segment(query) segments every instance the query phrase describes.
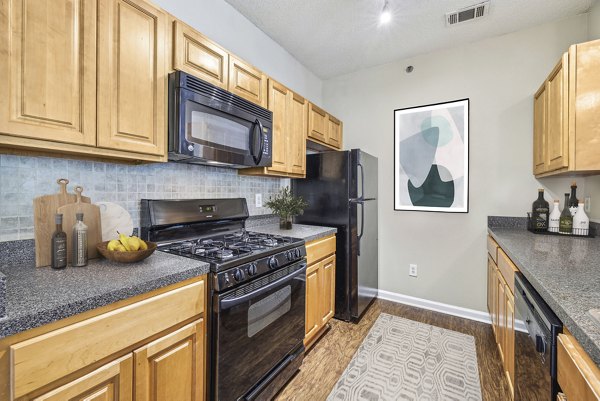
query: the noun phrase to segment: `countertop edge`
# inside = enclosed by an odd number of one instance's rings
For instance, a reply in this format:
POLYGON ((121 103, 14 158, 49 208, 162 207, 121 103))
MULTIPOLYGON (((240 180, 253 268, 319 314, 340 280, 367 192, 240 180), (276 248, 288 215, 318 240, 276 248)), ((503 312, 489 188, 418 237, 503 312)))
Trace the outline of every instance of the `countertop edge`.
MULTIPOLYGON (((524 265, 511 251, 503 242, 494 231, 494 227, 488 227, 488 232, 512 261, 518 267, 520 271, 548 305, 552 311, 556 314, 563 324, 573 335, 596 364, 600 367, 600 346, 593 341, 588 335, 569 315, 562 307, 544 288, 541 284, 528 270, 524 265)), ((501 229, 504 227, 495 227, 501 229)))
POLYGON ((277 224, 270 224, 253 227, 249 230, 261 233, 283 235, 303 239, 306 243, 336 234, 338 230, 334 227, 312 225, 304 224, 294 223, 292 230, 280 230, 277 224), (299 233, 300 230, 314 230, 314 232, 307 234, 299 233))
POLYGON ((180 272, 163 276, 162 277, 139 283, 133 286, 128 286, 80 300, 42 311, 38 311, 32 314, 20 316, 16 318, 11 318, 10 315, 0 319, 0 339, 1 339, 52 323, 121 301, 157 290, 192 278, 199 277, 208 273, 210 269, 208 263, 201 263, 196 267, 180 272))

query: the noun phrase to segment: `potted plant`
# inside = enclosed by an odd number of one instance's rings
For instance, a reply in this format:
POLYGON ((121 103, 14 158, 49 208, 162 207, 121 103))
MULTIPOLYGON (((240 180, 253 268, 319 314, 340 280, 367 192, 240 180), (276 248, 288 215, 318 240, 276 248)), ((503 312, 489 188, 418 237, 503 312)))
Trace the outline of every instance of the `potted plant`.
POLYGON ((301 198, 293 196, 288 185, 279 191, 279 193, 269 199, 269 201, 265 203, 265 206, 272 210, 277 215, 280 217, 280 229, 292 229, 292 218, 303 213, 305 209, 309 204, 301 198))

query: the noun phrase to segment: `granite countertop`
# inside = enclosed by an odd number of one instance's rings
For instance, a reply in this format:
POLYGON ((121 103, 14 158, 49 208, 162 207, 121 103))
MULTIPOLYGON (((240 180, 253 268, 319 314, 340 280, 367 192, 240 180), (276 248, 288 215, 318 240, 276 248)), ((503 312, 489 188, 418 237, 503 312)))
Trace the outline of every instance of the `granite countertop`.
POLYGON ((297 224, 294 223, 291 230, 281 230, 278 223, 276 224, 260 225, 249 228, 250 230, 261 233, 285 236, 302 239, 308 242, 332 235, 337 233, 337 228, 297 224))
POLYGON ((534 234, 521 227, 493 227, 488 227, 489 233, 517 266, 531 284, 568 329, 575 337, 594 361, 600 366, 600 323, 593 319, 588 310, 600 308, 600 238, 581 238, 534 234))
POLYGON ((141 262, 130 264, 119 264, 103 259, 91 260, 87 267, 68 267, 63 270, 54 270, 50 268, 35 268, 32 263, 17 265, 3 265, 0 269, 6 277, 6 317, 0 319, 0 338, 12 335, 125 299, 161 288, 181 281, 209 273, 209 264, 157 251, 153 255, 141 262))

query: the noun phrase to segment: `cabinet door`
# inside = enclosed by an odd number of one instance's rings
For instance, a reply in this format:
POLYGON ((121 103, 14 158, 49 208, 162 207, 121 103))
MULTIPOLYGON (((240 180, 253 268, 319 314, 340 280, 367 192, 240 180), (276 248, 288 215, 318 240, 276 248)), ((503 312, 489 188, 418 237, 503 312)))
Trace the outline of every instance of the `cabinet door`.
POLYGON ((228 86, 230 91, 250 101, 263 107, 267 107, 267 90, 268 88, 266 75, 259 70, 230 54, 229 59, 229 81, 228 86))
POLYGON ((94 146, 96 141, 96 0, 5 0, 0 3, 0 91, 0 132, 21 137, 94 146))
POLYGON ((552 171, 569 166, 568 137, 568 55, 565 54, 550 75, 547 82, 547 119, 546 166, 546 171, 552 171))
POLYGON ((306 141, 308 121, 308 102, 302 97, 292 92, 290 96, 290 100, 289 125, 290 127, 288 144, 289 172, 295 175, 305 176, 306 170, 306 141))
POLYGON ((569 64, 570 75, 569 90, 570 110, 575 110, 569 114, 571 134, 572 134, 570 145, 574 143, 574 148, 569 155, 574 155, 575 160, 571 160, 571 165, 575 164, 575 171, 600 171, 600 140, 600 114, 598 110, 598 93, 600 93, 600 78, 597 73, 600 69, 600 40, 588 42, 571 46, 569 64))
POLYGON ((227 51, 214 43, 195 30, 180 21, 174 21, 174 30, 173 69, 180 70, 189 73, 224 89, 227 89, 229 60, 227 51))
POLYGON ((166 140, 166 95, 167 89, 165 49, 167 16, 163 11, 141 0, 104 0, 99 2, 98 31, 99 44, 98 53, 98 147, 164 156, 166 140))
POLYGON ((272 144, 272 166, 267 168, 268 171, 286 173, 289 171, 287 159, 291 156, 287 153, 289 138, 289 119, 288 117, 290 104, 289 99, 290 92, 286 87, 271 79, 269 81, 268 107, 273 113, 272 144))
POLYGON ((496 279, 495 265, 493 261, 488 254, 487 273, 487 301, 488 309, 492 323, 492 328, 495 332, 496 327, 495 306, 496 293, 495 289, 496 279))
POLYGON ((496 332, 496 336, 497 342, 500 348, 502 359, 504 362, 504 341, 506 325, 506 310, 505 293, 506 289, 504 281, 498 270, 497 270, 497 287, 498 291, 497 295, 498 301, 498 308, 497 312, 498 318, 498 324, 496 332))
POLYGON ((321 325, 325 325, 334 315, 335 305, 335 255, 331 255, 321 262, 321 284, 320 288, 321 294, 320 313, 321 325))
POLYGON ((308 137, 322 142, 327 144, 327 137, 328 123, 327 114, 325 111, 311 103, 309 103, 309 122, 308 137))
POLYGON ((328 144, 340 150, 342 143, 342 125, 341 121, 330 115, 328 117, 328 144))
POLYGON ((515 319, 514 304, 514 297, 508 288, 506 288, 505 299, 505 309, 506 323, 504 343, 505 344, 504 353, 504 364, 509 380, 510 388, 513 390, 515 369, 514 350, 515 334, 514 323, 515 319))
POLYGON ((132 401, 133 369, 133 359, 131 353, 94 371, 82 377, 64 385, 50 392, 35 398, 34 401, 62 401, 66 400, 73 401, 132 401))
POLYGON ((205 333, 203 318, 196 321, 158 339, 135 351, 135 379, 136 401, 165 401, 169 400, 188 401, 197 401, 204 400, 204 350, 205 344, 204 337, 205 333))
POLYGON ((317 262, 307 268, 306 275, 306 304, 305 308, 306 312, 305 322, 305 344, 308 344, 312 338, 319 330, 321 326, 320 311, 320 285, 321 263, 317 262))
POLYGON ((545 82, 534 96, 534 123, 533 166, 534 174, 540 174, 546 172, 546 142, 547 138, 546 103, 546 84, 545 82))

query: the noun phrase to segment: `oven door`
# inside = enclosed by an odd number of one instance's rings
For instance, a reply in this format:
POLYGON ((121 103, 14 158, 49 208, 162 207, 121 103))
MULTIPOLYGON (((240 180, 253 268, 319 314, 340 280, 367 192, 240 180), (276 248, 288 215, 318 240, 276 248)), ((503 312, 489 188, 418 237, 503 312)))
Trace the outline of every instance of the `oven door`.
POLYGON ((225 401, 236 400, 243 396, 254 387, 274 368, 302 344, 305 332, 305 299, 306 261, 301 261, 253 281, 229 292, 214 295, 213 345, 214 399, 225 401))
POLYGON ((271 166, 271 129, 270 122, 228 103, 218 99, 213 99, 184 88, 178 88, 177 124, 172 134, 177 135, 177 150, 178 156, 174 158, 191 162, 196 161, 200 163, 217 165, 221 164, 242 167, 271 166))

